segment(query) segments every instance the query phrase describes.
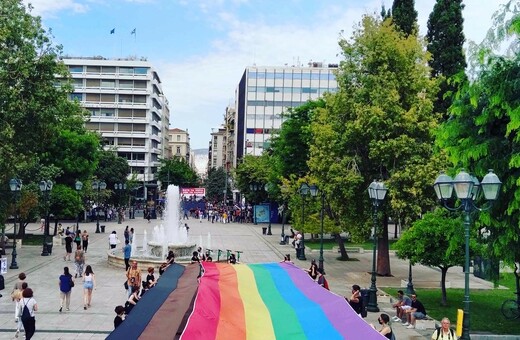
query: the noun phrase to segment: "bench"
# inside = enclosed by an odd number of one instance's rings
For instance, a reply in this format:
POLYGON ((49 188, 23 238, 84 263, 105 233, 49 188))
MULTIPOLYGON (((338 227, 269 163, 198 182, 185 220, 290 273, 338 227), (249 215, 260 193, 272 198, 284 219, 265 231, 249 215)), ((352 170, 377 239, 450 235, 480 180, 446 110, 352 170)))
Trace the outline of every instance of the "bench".
MULTIPOLYGON (((361 247, 345 247, 345 249, 347 252, 348 253, 358 253, 362 254, 364 253, 364 249, 361 247)), ((340 251, 339 247, 333 247, 336 248, 338 253, 340 253, 340 251)))

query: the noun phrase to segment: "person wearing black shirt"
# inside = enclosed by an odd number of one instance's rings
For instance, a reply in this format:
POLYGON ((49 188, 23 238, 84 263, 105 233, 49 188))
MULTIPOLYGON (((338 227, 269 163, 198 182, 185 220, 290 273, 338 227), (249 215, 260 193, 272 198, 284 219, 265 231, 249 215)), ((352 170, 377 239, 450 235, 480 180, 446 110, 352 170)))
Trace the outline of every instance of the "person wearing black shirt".
POLYGON ((407 326, 407 328, 411 329, 415 328, 416 320, 419 319, 424 319, 426 316, 426 311, 424 306, 417 298, 416 294, 412 294, 411 296, 412 300, 411 308, 405 311, 406 313, 407 318, 407 322, 403 323, 404 326, 407 326))
POLYGON ((123 306, 119 305, 120 306, 116 306, 114 311, 117 314, 115 318, 114 319, 114 329, 121 325, 124 320, 125 310, 125 309, 123 306))

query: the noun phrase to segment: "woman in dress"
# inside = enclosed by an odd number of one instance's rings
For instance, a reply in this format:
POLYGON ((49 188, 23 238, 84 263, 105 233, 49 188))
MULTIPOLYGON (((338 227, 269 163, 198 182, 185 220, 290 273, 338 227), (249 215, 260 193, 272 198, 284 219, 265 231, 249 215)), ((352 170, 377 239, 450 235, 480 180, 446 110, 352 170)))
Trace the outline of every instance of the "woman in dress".
POLYGON ((66 311, 70 311, 70 299, 71 291, 72 285, 71 287, 71 282, 73 282, 72 276, 69 272, 69 268, 68 267, 64 267, 64 271, 62 275, 59 276, 59 282, 58 282, 60 290, 60 305, 59 312, 62 312, 63 306, 65 302, 66 311))
POLYGON ((30 315, 29 319, 22 319, 23 324, 25 331, 25 339, 31 339, 35 332, 35 313, 38 309, 37 303, 33 296, 33 292, 31 288, 25 288, 22 293, 22 300, 20 301, 21 309, 20 314, 22 317, 24 308, 26 305, 29 311, 30 315))
POLYGON ((90 265, 87 265, 83 277, 84 299, 83 297, 84 303, 84 310, 91 306, 92 292, 93 289, 95 289, 95 276, 93 271, 90 265))

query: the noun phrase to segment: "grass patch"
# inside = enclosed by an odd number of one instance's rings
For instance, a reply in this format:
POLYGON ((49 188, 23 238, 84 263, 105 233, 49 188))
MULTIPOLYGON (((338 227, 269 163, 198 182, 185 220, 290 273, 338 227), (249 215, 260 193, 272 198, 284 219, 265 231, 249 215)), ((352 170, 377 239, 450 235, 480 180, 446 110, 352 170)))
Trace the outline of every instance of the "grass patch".
MULTIPOLYGON (((484 333, 520 335, 520 319, 508 321, 503 316, 501 310, 502 303, 507 299, 513 299, 516 297, 515 293, 515 281, 514 274, 510 273, 501 274, 500 284, 506 286, 511 289, 470 290, 470 294, 471 306, 470 304, 471 326, 471 331, 484 333)), ((425 306, 428 315, 437 320, 447 317, 455 324, 457 316, 457 309, 463 309, 464 289, 447 289, 447 306, 441 306, 441 293, 440 289, 416 289, 418 298, 425 306)), ((386 292, 396 297, 398 288, 381 288, 386 292)))

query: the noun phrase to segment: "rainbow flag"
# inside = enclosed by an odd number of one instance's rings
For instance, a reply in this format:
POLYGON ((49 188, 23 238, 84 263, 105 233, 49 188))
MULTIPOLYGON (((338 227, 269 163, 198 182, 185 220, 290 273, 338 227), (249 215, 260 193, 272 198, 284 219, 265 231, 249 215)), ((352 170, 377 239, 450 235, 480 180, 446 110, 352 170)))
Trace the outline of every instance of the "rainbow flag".
POLYGON ((201 278, 193 309, 181 336, 183 340, 200 339, 220 339, 224 340, 259 339, 360 339, 367 340, 384 338, 353 311, 344 298, 328 291, 313 281, 306 272, 289 263, 241 264, 234 265, 221 263, 203 262, 204 274, 201 278))

